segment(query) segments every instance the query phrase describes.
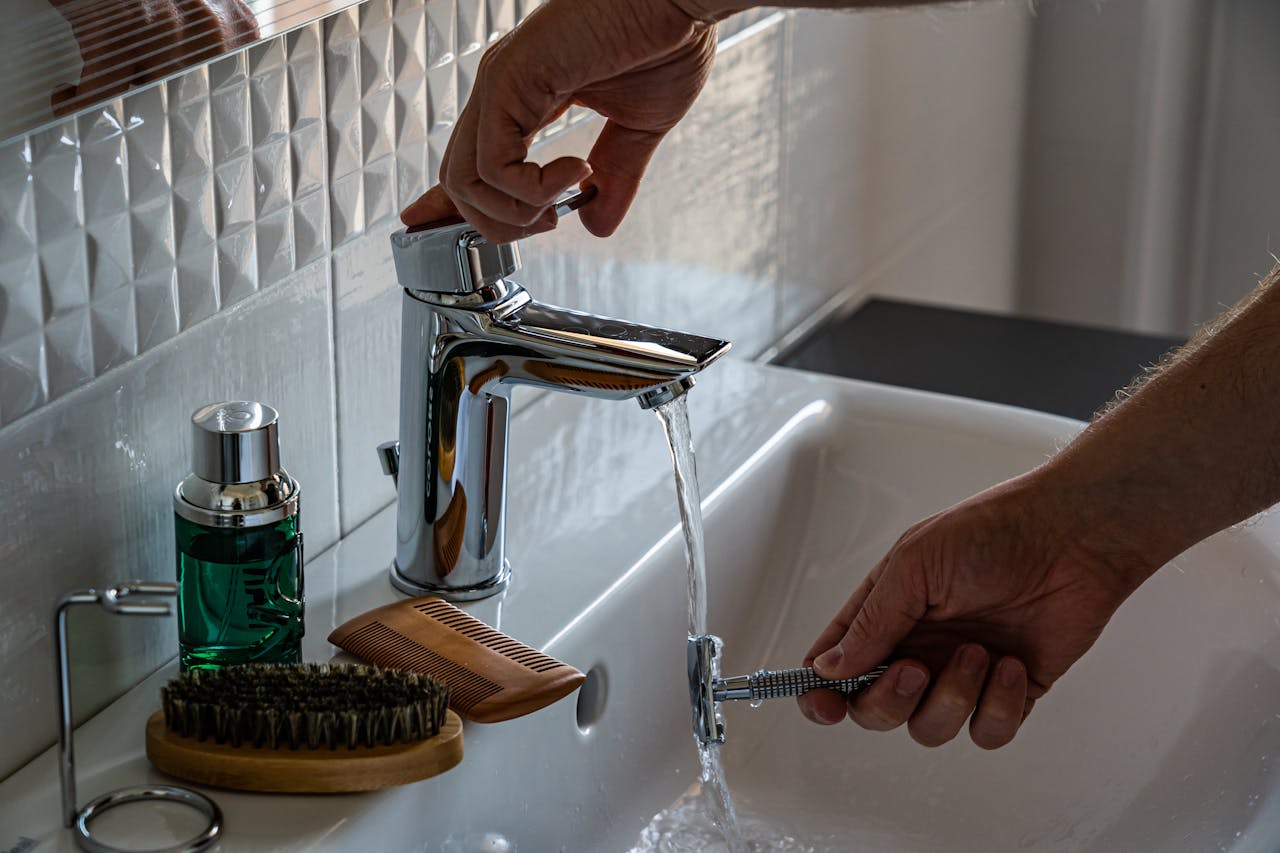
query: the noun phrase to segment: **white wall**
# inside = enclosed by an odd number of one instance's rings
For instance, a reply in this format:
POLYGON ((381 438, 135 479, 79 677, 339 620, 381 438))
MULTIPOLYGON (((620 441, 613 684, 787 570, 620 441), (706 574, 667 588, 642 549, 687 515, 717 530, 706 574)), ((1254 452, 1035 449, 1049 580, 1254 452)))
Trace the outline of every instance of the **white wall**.
POLYGON ((1034 18, 1020 218, 1019 309, 1042 317, 1171 334, 1185 334, 1243 296, 1271 266, 1280 240, 1280 219, 1275 202, 1280 189, 1280 146, 1272 144, 1280 127, 1280 100, 1273 95, 1280 80, 1280 59, 1273 47, 1280 36, 1280 6, 1267 0, 1110 0, 1102 4, 1044 0, 1034 18))
POLYGON ((784 275, 801 285, 790 297, 794 309, 825 288, 854 286, 864 293, 999 311, 1011 310, 1015 301, 1014 259, 1023 104, 1030 19, 1023 3, 997 2, 906 12, 824 14, 812 12, 798 14, 792 42, 794 68, 788 150, 788 213, 797 234, 784 263, 784 275), (831 225, 814 229, 814 221, 831 225))
MULTIPOLYGON (((396 211, 428 183, 486 42, 514 23, 522 9, 509 0, 371 0, 357 8, 0 148, 0 589, 0 776, 10 772, 54 739, 49 613, 62 591, 133 577, 172 578, 171 488, 187 469, 189 412, 217 398, 263 399, 280 408, 284 464, 303 483, 304 537, 313 555, 390 503, 392 491, 374 459, 374 447, 397 429, 399 298, 386 249, 396 211)), ((573 222, 522 247, 530 291, 549 301, 731 337, 739 357, 756 356, 835 293, 848 287, 1002 307, 1010 303, 1019 86, 1027 23, 1021 3, 1002 3, 965 14, 799 15, 767 17, 729 43, 696 110, 660 150, 633 213, 613 240, 594 241, 573 222)), ((81 717, 112 698, 174 654, 174 627, 150 621, 117 622, 77 612, 72 632, 81 717)), ((587 148, 596 120, 576 113, 553 130, 541 151, 587 148)))

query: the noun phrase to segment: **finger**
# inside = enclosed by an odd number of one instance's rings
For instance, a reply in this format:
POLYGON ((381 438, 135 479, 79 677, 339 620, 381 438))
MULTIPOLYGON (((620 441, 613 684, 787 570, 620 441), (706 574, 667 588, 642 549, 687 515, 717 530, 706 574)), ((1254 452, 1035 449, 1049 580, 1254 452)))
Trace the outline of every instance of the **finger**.
MULTIPOLYGON (((462 185, 460 190, 451 192, 456 201, 462 201, 482 213, 486 218, 509 228, 528 228, 538 221, 549 211, 550 207, 535 207, 518 200, 480 181, 474 181, 462 185)), ((489 239, 495 239, 476 223, 474 223, 489 239)))
POLYGON ((400 214, 401 221, 407 226, 421 225, 460 217, 459 211, 453 201, 440 185, 435 185, 417 199, 409 204, 400 214))
POLYGON ((816 689, 797 697, 797 701, 803 715, 812 722, 822 725, 830 725, 841 722, 847 715, 848 711, 847 699, 845 695, 833 690, 816 689))
POLYGON ((883 571, 873 584, 853 618, 848 630, 837 644, 815 659, 814 668, 820 676, 830 679, 848 678, 865 673, 889 658, 900 641, 907 635, 923 616, 927 607, 926 595, 911 566, 891 558, 883 571))
MULTIPOLYGON (((856 613, 861 607, 874 583, 880 567, 875 570, 861 583, 820 635, 803 659, 803 666, 812 666, 815 657, 836 645, 846 632, 856 613)), ((847 714, 848 708, 846 697, 838 692, 829 690, 812 690, 796 698, 803 716, 820 725, 830 725, 842 721, 847 714)))
POLYGON ((540 219, 528 226, 513 226, 493 220, 482 212, 461 200, 455 200, 455 204, 462 216, 488 240, 492 242, 513 242, 528 236, 552 230, 556 227, 557 219, 553 210, 546 211, 540 219))
POLYGON ((929 679, 929 673, 922 663, 914 661, 898 660, 867 690, 848 699, 849 716, 861 727, 876 731, 886 731, 899 727, 911 717, 922 698, 929 679))
MULTIPOLYGON (((575 157, 563 156, 543 166, 528 161, 527 138, 546 124, 546 119, 527 129, 523 128, 508 114, 496 108, 483 109, 478 119, 474 168, 479 180, 505 196, 540 210, 551 204, 568 189, 577 186, 591 175, 592 169, 585 160, 575 157)), ((548 112, 548 117, 563 112, 563 107, 548 112)))
POLYGON ((1018 658, 1006 657, 998 661, 986 687, 970 724, 970 735, 975 744, 985 749, 995 749, 1005 745, 1012 740, 1029 709, 1027 705, 1027 675, 1025 667, 1018 658))
POLYGON ((588 159, 592 172, 590 183, 598 188, 599 196, 581 211, 580 217, 586 229, 599 238, 610 236, 619 226, 634 200, 649 162, 666 133, 636 130, 625 127, 611 120, 606 123, 595 143, 588 159))
POLYGON ((989 657, 985 649, 978 644, 964 644, 957 648, 941 674, 937 677, 924 700, 909 722, 909 730, 913 739, 926 747, 936 747, 950 741, 958 734, 977 706, 987 674, 989 657))
POLYGON ((473 106, 478 94, 474 93, 461 115, 442 162, 440 177, 441 183, 457 205, 465 205, 481 215, 474 218, 463 211, 464 216, 488 239, 495 241, 506 241, 545 229, 532 227, 548 212, 546 208, 526 204, 484 183, 476 174, 474 144, 476 121, 476 110, 473 106))

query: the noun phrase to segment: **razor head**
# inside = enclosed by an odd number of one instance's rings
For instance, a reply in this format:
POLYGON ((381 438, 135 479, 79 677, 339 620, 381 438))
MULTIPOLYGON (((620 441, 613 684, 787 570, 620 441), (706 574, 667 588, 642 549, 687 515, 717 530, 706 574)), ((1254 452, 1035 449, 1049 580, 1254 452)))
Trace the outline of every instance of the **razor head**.
POLYGON ((719 660, 722 644, 719 638, 712 635, 689 636, 687 650, 687 662, 694 737, 701 746, 725 743, 725 730, 723 720, 717 712, 714 689, 719 672, 719 660))

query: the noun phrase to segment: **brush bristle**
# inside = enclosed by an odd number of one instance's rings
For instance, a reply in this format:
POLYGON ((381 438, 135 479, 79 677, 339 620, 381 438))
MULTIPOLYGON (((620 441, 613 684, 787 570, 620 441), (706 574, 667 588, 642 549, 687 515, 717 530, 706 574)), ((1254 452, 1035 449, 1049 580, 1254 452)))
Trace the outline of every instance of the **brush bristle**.
POLYGON ((250 664, 211 670, 189 670, 160 689, 165 726, 178 735, 239 747, 245 744, 268 748, 354 748, 420 741, 438 734, 444 722, 448 701, 448 688, 436 678, 418 673, 365 665, 298 664, 292 665, 250 664))

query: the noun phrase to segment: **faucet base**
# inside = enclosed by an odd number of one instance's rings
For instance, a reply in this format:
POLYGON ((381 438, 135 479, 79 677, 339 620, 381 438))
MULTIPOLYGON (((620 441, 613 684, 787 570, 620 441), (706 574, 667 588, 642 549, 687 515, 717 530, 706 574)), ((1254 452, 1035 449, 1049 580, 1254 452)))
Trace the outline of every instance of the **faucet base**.
POLYGON ((495 577, 480 584, 463 587, 444 586, 416 581, 407 577, 399 571, 398 567, 393 560, 390 569, 390 582, 396 589, 411 596, 417 597, 430 595, 439 597, 448 601, 473 601, 490 597, 504 591, 508 583, 511 571, 509 563, 504 562, 502 569, 495 577))

